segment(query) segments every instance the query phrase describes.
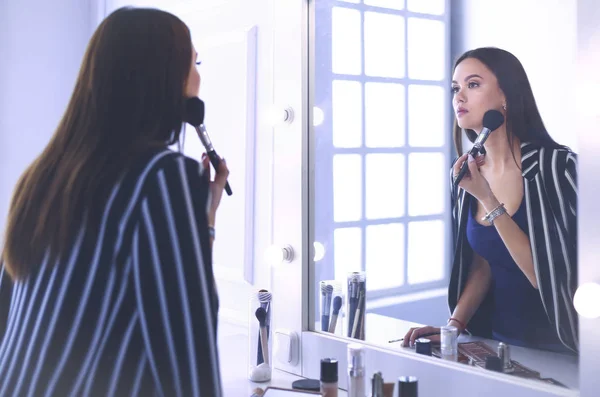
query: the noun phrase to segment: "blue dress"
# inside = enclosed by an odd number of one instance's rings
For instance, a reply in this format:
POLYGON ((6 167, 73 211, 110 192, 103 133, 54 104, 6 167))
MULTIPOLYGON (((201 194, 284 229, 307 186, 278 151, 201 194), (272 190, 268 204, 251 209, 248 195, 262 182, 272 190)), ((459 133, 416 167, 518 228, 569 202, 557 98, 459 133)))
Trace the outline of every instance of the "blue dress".
MULTIPOLYGON (((513 345, 562 352, 567 352, 556 334, 555 328, 550 322, 543 306, 539 291, 535 289, 513 259, 493 224, 487 227, 474 220, 477 202, 473 200, 467 223, 467 239, 473 250, 487 261, 491 267, 492 279, 491 287, 494 299, 492 321, 493 335, 494 339, 513 345)), ((525 200, 523 199, 520 206, 512 218, 523 231, 528 235, 528 225, 525 200)))

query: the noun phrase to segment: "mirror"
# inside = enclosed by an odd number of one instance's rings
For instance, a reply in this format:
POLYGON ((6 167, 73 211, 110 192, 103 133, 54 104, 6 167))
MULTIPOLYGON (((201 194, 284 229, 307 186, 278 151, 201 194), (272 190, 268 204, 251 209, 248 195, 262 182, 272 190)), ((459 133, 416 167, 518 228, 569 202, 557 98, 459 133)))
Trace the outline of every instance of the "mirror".
MULTIPOLYGON (((314 330, 375 345, 447 358, 442 349, 453 336, 443 329, 428 338, 436 343, 444 335, 444 346, 418 341, 420 348, 402 346, 399 340, 412 328, 450 326, 463 329, 461 318, 468 323, 467 332, 461 333, 450 359, 464 365, 475 365, 492 370, 497 363, 487 356, 504 356, 499 372, 578 390, 578 356, 569 348, 576 345, 577 314, 571 309, 576 280, 576 241, 571 231, 576 230, 576 156, 564 148, 540 158, 540 146, 516 145, 514 162, 502 173, 492 166, 496 147, 508 148, 505 123, 485 144, 490 151, 479 169, 486 176, 496 201, 471 199, 458 192, 460 205, 452 206, 450 170, 457 155, 452 137, 456 117, 452 101, 471 111, 458 122, 465 129, 481 130, 484 111, 490 108, 500 111, 509 123, 517 123, 518 96, 529 91, 514 66, 500 63, 498 75, 470 56, 455 69, 454 62, 467 50, 490 46, 507 50, 522 63, 548 134, 534 135, 547 145, 557 142, 577 152, 577 144, 569 116, 574 101, 556 101, 556 83, 575 72, 576 1, 547 4, 533 0, 492 3, 473 0, 314 0, 311 11, 310 104, 312 111, 309 158, 315 170, 312 181, 311 226, 313 236, 314 330), (463 299, 473 268, 484 274, 469 287, 489 284, 481 295, 482 304, 467 304, 463 299), (508 215, 501 212, 494 225, 478 219, 497 208, 502 199, 508 215), (533 29, 530 18, 542 8, 545 15, 533 29), (468 221, 459 228, 453 220, 452 210, 468 221), (501 78, 506 89, 491 90, 500 86, 501 78), (559 337, 554 321, 561 323, 559 337), (520 265, 506 247, 510 245, 520 265), (554 172, 557 178, 541 179, 554 172), (475 307, 473 316, 464 307, 475 307)), ((574 95, 574 84, 560 84, 560 91, 567 97, 574 95)), ((460 140, 463 154, 472 147, 463 129, 460 140)), ((528 119, 537 113, 529 106, 528 119)))

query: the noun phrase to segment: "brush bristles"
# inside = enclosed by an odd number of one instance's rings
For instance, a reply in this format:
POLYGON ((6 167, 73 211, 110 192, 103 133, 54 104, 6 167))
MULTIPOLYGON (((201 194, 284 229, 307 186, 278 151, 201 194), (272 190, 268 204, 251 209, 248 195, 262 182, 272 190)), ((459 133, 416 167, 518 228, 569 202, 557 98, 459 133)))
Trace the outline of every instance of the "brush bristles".
POLYGON ((259 302, 263 303, 267 303, 271 302, 272 298, 272 294, 269 292, 265 290, 262 290, 258 292, 258 298, 259 302))
POLYGON ((332 294, 334 289, 332 285, 328 284, 321 284, 321 290, 323 294, 332 294))

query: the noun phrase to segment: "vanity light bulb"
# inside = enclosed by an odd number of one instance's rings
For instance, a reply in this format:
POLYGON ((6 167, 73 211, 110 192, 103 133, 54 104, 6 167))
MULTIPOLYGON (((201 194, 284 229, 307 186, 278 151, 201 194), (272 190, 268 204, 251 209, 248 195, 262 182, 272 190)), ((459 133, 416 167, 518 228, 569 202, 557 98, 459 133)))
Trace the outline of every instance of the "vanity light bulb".
POLYGON ((313 126, 318 126, 322 124, 324 120, 324 112, 320 108, 315 106, 314 108, 313 106, 313 126))
POLYGON ((323 244, 319 242, 314 242, 313 246, 314 248, 314 262, 317 262, 323 259, 325 255, 325 248, 323 244))
POLYGON ((597 304, 600 300, 600 284, 591 282, 593 283, 586 283, 579 286, 574 296, 574 306, 577 312, 584 318, 593 319, 600 317, 600 305, 597 304))
POLYGON ((269 124, 273 127, 274 127, 279 124, 282 121, 281 110, 275 107, 270 107, 267 112, 267 117, 269 124))
POLYGON ((280 247, 273 245, 266 249, 265 254, 265 259, 270 266, 274 266, 280 264, 284 259, 284 253, 282 249, 280 247))

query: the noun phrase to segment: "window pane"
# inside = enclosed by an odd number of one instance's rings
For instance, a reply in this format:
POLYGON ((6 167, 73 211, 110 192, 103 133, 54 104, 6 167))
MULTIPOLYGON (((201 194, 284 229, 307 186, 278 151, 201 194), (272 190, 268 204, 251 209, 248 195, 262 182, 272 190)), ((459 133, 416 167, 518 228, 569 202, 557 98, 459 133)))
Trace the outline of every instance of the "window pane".
POLYGON ((445 58, 445 26, 443 22, 439 21, 417 18, 408 18, 408 69, 409 77, 413 79, 440 80, 444 79, 446 65, 445 58))
POLYGON ((436 15, 442 15, 445 10, 445 0, 408 0, 407 5, 408 10, 421 13, 436 15))
POLYGON ((404 155, 400 154, 370 154, 366 156, 366 217, 369 219, 376 219, 398 217, 404 215, 405 196, 405 170, 404 155))
POLYGON ((449 167, 445 167, 444 163, 445 157, 442 153, 411 153, 409 156, 409 210, 409 216, 439 214, 444 212, 445 195, 446 191, 449 187, 448 177, 449 167))
POLYGON ((366 136, 365 141, 367 147, 400 147, 405 145, 405 88, 402 84, 384 83, 367 83, 365 87, 366 136))
POLYGON ((358 4, 360 3, 360 0, 338 0, 341 1, 349 3, 358 4))
POLYGON ((443 87, 435 86, 409 85, 408 92, 408 99, 409 145, 417 147, 440 147, 444 145, 446 136, 449 132, 446 130, 445 121, 445 115, 447 111, 445 104, 445 96, 447 92, 443 87))
POLYGON ((368 226, 366 230, 366 265, 365 269, 368 276, 367 285, 368 290, 374 290, 398 287, 404 285, 404 225, 399 223, 368 226))
MULTIPOLYGON (((404 32, 404 18, 401 16, 372 12, 365 12, 365 37, 364 41, 365 51, 365 73, 370 76, 388 77, 401 78, 405 76, 404 32)), ((352 38, 346 36, 345 40, 351 40, 352 38)))
POLYGON ((362 186, 362 178, 361 155, 335 155, 333 161, 334 206, 334 222, 354 221, 361 220, 362 196, 361 192, 362 186))
POLYGON ((444 268, 445 260, 444 256, 445 248, 444 222, 440 220, 433 220, 435 221, 410 222, 408 228, 408 283, 414 284, 439 280, 444 279, 444 268))
POLYGON ((363 2, 367 5, 380 7, 384 8, 400 10, 404 9, 404 0, 366 0, 363 2))
POLYGON ((339 228, 334 230, 334 263, 335 279, 341 281, 345 281, 348 273, 355 271, 361 271, 361 256, 362 245, 361 240, 362 236, 360 228, 339 228))
POLYGON ((362 143, 362 101, 361 82, 334 80, 332 84, 332 115, 333 143, 335 147, 346 148, 351 148, 360 147, 362 143))
POLYGON ((358 75, 361 74, 361 34, 360 30, 361 26, 361 16, 359 11, 351 9, 339 7, 332 7, 332 69, 333 73, 342 74, 358 75))

